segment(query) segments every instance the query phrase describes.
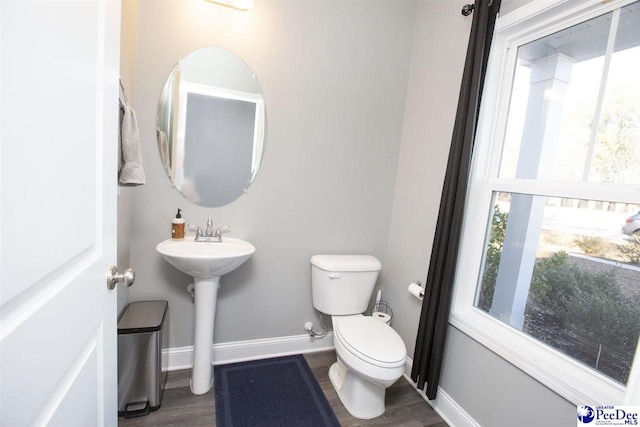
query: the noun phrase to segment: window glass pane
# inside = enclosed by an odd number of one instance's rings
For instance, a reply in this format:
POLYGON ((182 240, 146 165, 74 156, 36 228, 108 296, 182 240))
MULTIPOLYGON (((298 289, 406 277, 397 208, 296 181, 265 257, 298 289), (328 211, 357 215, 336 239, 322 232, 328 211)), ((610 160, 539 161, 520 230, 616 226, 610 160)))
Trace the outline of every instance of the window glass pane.
POLYGON ((615 51, 612 55, 597 134, 593 160, 588 181, 627 184, 635 184, 640 182, 640 88, 637 82, 638 70, 640 70, 640 47, 637 43, 640 39, 640 3, 635 3, 621 9, 615 44, 615 51))
POLYGON ((561 199, 511 193, 495 193, 494 208, 488 230, 483 262, 483 271, 478 288, 475 306, 490 315, 621 383, 626 383, 640 330, 640 205, 616 204, 591 200, 561 199))
POLYGON ((613 19, 614 13, 603 15, 522 46, 518 50, 517 59, 499 177, 503 178, 548 179, 572 182, 586 182, 636 184, 640 175, 640 89, 634 77, 640 67, 640 9, 637 2, 620 9, 619 18, 613 19), (608 52, 607 47, 615 35, 615 41, 608 52))

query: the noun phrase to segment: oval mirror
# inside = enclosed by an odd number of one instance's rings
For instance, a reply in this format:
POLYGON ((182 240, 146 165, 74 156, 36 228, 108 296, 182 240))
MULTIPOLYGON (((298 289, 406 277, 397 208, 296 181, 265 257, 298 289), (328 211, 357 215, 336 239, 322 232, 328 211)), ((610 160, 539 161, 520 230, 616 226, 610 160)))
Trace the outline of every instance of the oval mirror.
POLYGON ((191 52, 179 62, 168 76, 159 100, 157 120, 157 136, 160 155, 166 172, 175 188, 186 198, 196 204, 211 207, 223 206, 235 200, 244 193, 253 181, 260 165, 264 146, 265 128, 265 106, 259 83, 251 70, 236 54, 220 48, 208 47, 191 52))

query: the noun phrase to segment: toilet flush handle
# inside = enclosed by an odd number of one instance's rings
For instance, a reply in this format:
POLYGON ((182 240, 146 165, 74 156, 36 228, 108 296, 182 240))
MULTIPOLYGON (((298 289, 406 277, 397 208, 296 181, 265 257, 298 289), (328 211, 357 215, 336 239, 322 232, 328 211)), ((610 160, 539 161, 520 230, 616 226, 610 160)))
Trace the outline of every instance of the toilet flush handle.
POLYGON ((341 273, 333 272, 334 273, 329 273, 329 278, 332 279, 340 279, 341 277, 341 273))

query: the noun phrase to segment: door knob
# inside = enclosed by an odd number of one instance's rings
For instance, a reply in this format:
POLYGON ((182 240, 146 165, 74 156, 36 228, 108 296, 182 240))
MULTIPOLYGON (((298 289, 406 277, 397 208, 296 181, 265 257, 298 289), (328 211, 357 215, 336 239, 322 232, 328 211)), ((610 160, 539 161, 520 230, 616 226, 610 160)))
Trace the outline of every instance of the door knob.
POLYGON ((122 274, 118 272, 117 266, 113 266, 108 269, 107 275, 107 286, 109 290, 114 289, 117 283, 122 282, 128 287, 134 283, 135 279, 135 271, 131 268, 126 269, 122 274))

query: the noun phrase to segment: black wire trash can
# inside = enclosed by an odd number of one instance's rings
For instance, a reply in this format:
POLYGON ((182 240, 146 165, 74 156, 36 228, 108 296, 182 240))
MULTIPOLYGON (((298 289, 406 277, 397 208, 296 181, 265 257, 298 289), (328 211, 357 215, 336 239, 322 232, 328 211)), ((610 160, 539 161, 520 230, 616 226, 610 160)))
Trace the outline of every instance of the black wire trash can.
POLYGON ((118 322, 118 416, 129 418, 146 415, 160 408, 166 377, 166 372, 162 373, 162 358, 161 353, 163 337, 163 325, 168 306, 168 301, 141 301, 128 304, 124 310, 118 322))

